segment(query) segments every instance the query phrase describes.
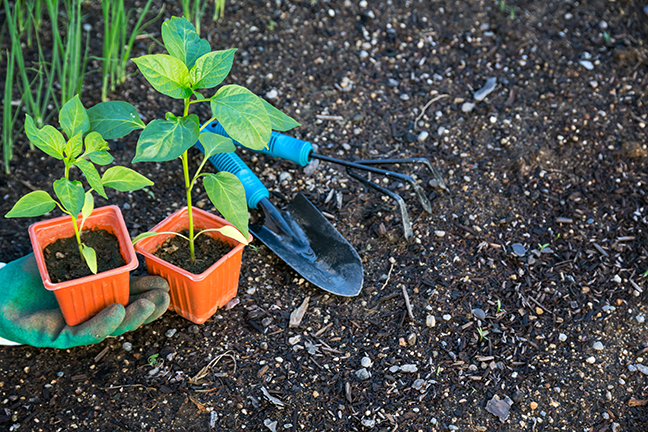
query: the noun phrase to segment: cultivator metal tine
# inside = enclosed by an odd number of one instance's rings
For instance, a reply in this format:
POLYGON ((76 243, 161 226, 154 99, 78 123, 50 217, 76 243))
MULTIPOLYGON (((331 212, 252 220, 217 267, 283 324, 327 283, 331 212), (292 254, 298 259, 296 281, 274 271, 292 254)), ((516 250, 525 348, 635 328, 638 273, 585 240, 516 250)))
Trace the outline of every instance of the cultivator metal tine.
POLYGON ((408 183, 412 186, 424 210, 431 214, 432 211, 432 205, 422 189, 414 179, 409 175, 370 166, 372 164, 364 164, 356 162, 345 161, 313 153, 311 157, 325 161, 342 165, 347 167, 379 174, 408 183))
POLYGON ((443 190, 449 197, 450 193, 443 179, 438 171, 427 158, 420 157, 422 158, 411 158, 389 159, 361 160, 355 162, 362 165, 396 164, 415 164, 420 163, 427 167, 427 168, 434 178, 437 188, 443 190))
POLYGON ((352 171, 351 167, 347 166, 346 170, 349 175, 364 184, 394 199, 398 204, 401 215, 403 226, 405 239, 408 240, 413 236, 413 231, 412 226, 404 200, 400 195, 376 184, 368 179, 352 171))

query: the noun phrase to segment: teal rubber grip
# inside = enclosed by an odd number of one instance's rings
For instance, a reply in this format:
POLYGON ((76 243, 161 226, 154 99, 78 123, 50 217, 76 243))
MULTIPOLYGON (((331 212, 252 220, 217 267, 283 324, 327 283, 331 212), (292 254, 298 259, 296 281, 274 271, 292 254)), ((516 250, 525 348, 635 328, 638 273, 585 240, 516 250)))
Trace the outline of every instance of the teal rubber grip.
MULTIPOLYGON (((267 155, 292 161, 302 166, 306 166, 310 161, 310 155, 314 150, 311 143, 277 132, 273 131, 270 140, 265 148, 258 151, 267 155)), ((202 130, 216 133, 222 136, 229 137, 222 126, 217 122, 212 122, 202 130)), ((234 141, 235 144, 241 146, 241 143, 234 141)))
MULTIPOLYGON (((234 174, 242 183, 245 191, 248 207, 256 209, 259 202, 264 198, 268 198, 270 194, 268 190, 259 179, 235 153, 220 153, 212 156, 208 159, 218 171, 225 171, 234 174)), ((199 140, 195 146, 204 154, 204 149, 199 140)))

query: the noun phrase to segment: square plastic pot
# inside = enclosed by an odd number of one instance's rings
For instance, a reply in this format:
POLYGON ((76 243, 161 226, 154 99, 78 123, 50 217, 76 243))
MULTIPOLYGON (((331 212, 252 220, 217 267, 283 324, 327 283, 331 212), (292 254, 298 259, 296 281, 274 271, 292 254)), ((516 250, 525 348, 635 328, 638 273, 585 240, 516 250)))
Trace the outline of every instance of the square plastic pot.
MULTIPOLYGON (((134 249, 145 257, 149 274, 155 274, 163 277, 169 282, 171 301, 169 308, 185 318, 197 324, 202 324, 237 294, 242 255, 244 245, 217 232, 210 232, 201 235, 209 235, 230 245, 233 249, 200 275, 193 274, 158 257, 153 254, 172 234, 162 234, 146 238, 138 242, 134 249)), ((189 227, 188 208, 184 207, 171 215, 150 230, 156 232, 180 232, 189 227)), ((205 229, 219 228, 226 225, 232 225, 225 220, 217 216, 197 208, 193 208, 193 216, 195 233, 205 229)))
MULTIPOLYGON (((87 320, 115 302, 127 306, 129 298, 129 282, 130 272, 138 267, 138 261, 120 209, 116 206, 106 206, 94 210, 84 223, 83 230, 94 229, 103 229, 115 235, 119 242, 122 255, 127 264, 111 270, 69 281, 57 283, 52 282, 46 268, 43 252, 44 248, 58 239, 75 236, 71 216, 64 216, 32 224, 29 228, 29 233, 37 265, 45 288, 54 293, 67 324, 71 326, 77 325, 87 320)), ((87 265, 80 260, 78 265, 87 265)))

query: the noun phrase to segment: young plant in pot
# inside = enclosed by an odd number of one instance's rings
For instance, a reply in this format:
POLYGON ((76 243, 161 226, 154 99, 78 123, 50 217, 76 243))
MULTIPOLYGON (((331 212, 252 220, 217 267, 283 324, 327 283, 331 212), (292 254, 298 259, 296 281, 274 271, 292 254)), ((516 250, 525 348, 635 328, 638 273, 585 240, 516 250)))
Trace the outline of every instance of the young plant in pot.
MULTIPOLYGON (((192 24, 184 18, 173 17, 162 25, 162 39, 168 54, 147 55, 133 59, 141 72, 154 89, 167 96, 183 101, 183 113, 166 113, 165 118, 151 121, 140 134, 134 162, 163 162, 180 158, 182 166, 182 177, 177 178, 186 195, 186 207, 168 217, 149 232, 141 234, 134 239, 136 250, 144 255, 150 273, 161 275, 168 280, 171 288, 171 308, 189 320, 201 324, 236 295, 243 247, 251 240, 248 230, 248 214, 244 188, 236 176, 228 172, 208 173, 202 171, 209 158, 223 152, 235 151, 233 140, 253 150, 263 149, 270 140, 272 129, 287 130, 299 124, 247 89, 237 85, 222 85, 211 97, 204 96, 200 91, 218 87, 228 75, 232 67, 235 49, 212 51, 208 42, 200 38, 192 24), (192 191, 199 179, 212 203, 225 219, 192 206, 192 191), (189 149, 199 141, 204 151, 204 157, 193 175, 189 169, 189 149), (196 103, 209 103, 213 115, 201 128, 198 116, 190 113, 190 108, 196 103), (231 138, 202 130, 205 126, 217 120, 231 138), (218 250, 223 242, 229 250, 218 250)), ((103 104, 97 104, 99 112, 103 104)))
POLYGON ((39 222, 29 226, 29 232, 40 275, 46 288, 54 292, 66 322, 71 326, 78 325, 113 303, 128 304, 129 292, 129 272, 139 265, 120 210, 115 205, 94 209, 93 191, 107 199, 105 188, 112 188, 121 191, 134 191, 153 184, 149 179, 128 168, 113 165, 100 175, 94 164, 107 165, 113 161, 108 144, 98 132, 92 131, 89 115, 77 95, 63 106, 59 114, 59 123, 67 139, 58 129, 48 125, 39 130, 31 117, 27 114, 25 124, 26 135, 33 145, 64 164, 64 176, 53 182, 54 198, 47 192, 40 190, 31 192, 20 199, 4 217, 35 217, 43 215, 58 207, 66 216, 39 222), (72 180, 73 167, 77 168, 84 176, 89 188, 85 188, 81 180, 72 180))

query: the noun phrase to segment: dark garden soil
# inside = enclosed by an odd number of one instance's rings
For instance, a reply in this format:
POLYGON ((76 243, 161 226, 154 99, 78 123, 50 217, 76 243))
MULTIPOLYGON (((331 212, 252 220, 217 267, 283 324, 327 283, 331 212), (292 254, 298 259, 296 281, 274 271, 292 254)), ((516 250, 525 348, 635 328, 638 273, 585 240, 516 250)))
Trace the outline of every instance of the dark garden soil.
MULTIPOLYGON (((197 275, 201 274, 209 268, 232 249, 231 245, 212 237, 207 234, 202 234, 194 241, 195 255, 195 262, 191 263, 191 257, 187 239, 177 236, 173 236, 166 240, 153 254, 158 257, 174 265, 197 275)), ((188 230, 185 230, 180 233, 186 237, 190 236, 188 230)), ((196 232, 200 231, 196 226, 196 232)))
MULTIPOLYGON (((59 239, 45 247, 43 251, 47 270, 51 280, 55 283, 63 282, 80 278, 93 274, 86 264, 80 265, 81 256, 76 238, 73 236, 68 238, 59 239)), ((97 274, 126 265, 126 262, 121 254, 119 241, 115 235, 105 230, 83 230, 81 234, 83 243, 95 250, 97 261, 97 274)))
MULTIPOLYGON (((224 19, 215 25, 206 18, 202 30, 214 48, 239 48, 230 82, 245 85, 303 123, 290 134, 317 144, 322 154, 351 160, 392 157, 426 157, 436 165, 452 193, 449 198, 428 186, 432 177, 419 166, 400 165, 399 170, 414 173, 434 199, 430 215, 423 211, 410 187, 394 182, 381 183, 404 197, 413 224, 414 240, 406 242, 397 205, 349 177, 342 167, 323 162, 314 170, 248 152, 240 153, 272 191, 272 199, 280 208, 300 191, 319 207, 357 250, 364 262, 365 282, 359 297, 336 298, 308 284, 258 242, 245 250, 238 298, 241 302, 198 327, 172 313, 143 328, 97 345, 62 351, 24 347, 0 349, 0 429, 48 431, 268 431, 648 431, 648 335, 647 232, 648 18, 640 1, 605 1, 351 0, 228 0, 224 19), (507 421, 502 422, 486 408, 493 397, 513 400, 507 421), (290 329, 290 313, 310 297, 302 323, 290 329), (496 88, 482 101, 472 100, 489 78, 497 78, 496 88), (203 379, 192 379, 209 366, 203 379)), ((140 234, 183 205, 179 161, 161 164, 143 163, 133 166, 157 183, 145 192, 109 193, 110 202, 121 206, 132 235, 140 234)), ((52 183, 62 172, 55 160, 29 148, 21 134, 11 175, 0 174, 0 212, 6 213, 20 195, 52 183)), ((147 122, 181 106, 154 91, 136 74, 109 98, 132 101, 147 122)), ((11 219, 0 224, 0 260, 10 261, 30 252, 27 227, 33 220, 11 219)), ((110 143, 117 163, 130 166, 138 134, 110 143)), ((88 107, 99 101, 99 62, 91 61, 83 101, 88 107)), ((98 7, 86 2, 93 43, 99 44, 103 25, 98 7)), ((139 39, 134 55, 161 51, 151 39, 139 39)), ((165 17, 181 14, 179 3, 165 2, 165 17)), ((212 206, 200 187, 195 201, 208 211, 212 206)), ((207 106, 194 111, 207 120, 207 106)))

